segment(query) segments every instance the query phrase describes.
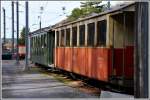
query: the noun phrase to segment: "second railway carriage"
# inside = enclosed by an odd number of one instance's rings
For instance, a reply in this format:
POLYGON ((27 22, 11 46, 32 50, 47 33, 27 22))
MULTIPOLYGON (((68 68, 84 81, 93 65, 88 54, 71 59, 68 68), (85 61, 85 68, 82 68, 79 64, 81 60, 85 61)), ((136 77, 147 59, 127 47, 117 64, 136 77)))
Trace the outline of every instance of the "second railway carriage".
POLYGON ((35 63, 47 66, 51 66, 53 64, 53 60, 54 56, 53 57, 54 52, 53 54, 54 42, 54 35, 55 35, 53 31, 51 31, 51 27, 46 27, 35 31, 31 33, 30 32, 31 46, 31 52, 30 50, 31 54, 31 60, 34 64, 35 63))
POLYGON ((127 83, 133 83, 134 65, 134 27, 135 7, 134 3, 132 3, 127 5, 123 5, 117 8, 107 11, 101 13, 97 15, 91 17, 80 19, 79 20, 63 24, 64 23, 60 23, 56 25, 53 29, 55 30, 55 67, 64 70, 88 77, 91 78, 102 81, 115 83, 126 86, 134 86, 130 84, 127 83))

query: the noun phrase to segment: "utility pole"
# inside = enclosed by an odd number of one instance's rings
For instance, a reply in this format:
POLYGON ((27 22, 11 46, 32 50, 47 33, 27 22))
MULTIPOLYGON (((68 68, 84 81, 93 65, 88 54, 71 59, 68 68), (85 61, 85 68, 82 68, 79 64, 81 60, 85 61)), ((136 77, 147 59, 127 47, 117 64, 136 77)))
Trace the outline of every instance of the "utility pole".
POLYGON ((38 17, 40 21, 39 23, 39 27, 41 31, 41 16, 39 15, 38 17))
POLYGON ((41 18, 43 9, 44 9, 42 5, 40 8, 40 14, 39 19, 40 17, 40 24, 39 22, 40 26, 40 31, 41 29, 41 18))
POLYGON ((3 19, 4 31, 4 38, 3 42, 5 45, 6 39, 5 41, 6 37, 6 21, 5 16, 6 18, 5 12, 5 8, 3 8, 3 19))
POLYGON ((29 30, 28 17, 29 16, 28 13, 28 0, 26 0, 25 5, 26 5, 25 10, 26 16, 26 20, 25 21, 26 25, 25 34, 26 32, 25 36, 25 40, 26 50, 26 54, 25 61, 26 61, 25 65, 25 69, 28 70, 29 69, 28 62, 28 36, 29 30))
POLYGON ((134 80, 134 94, 135 98, 146 98, 150 97, 147 95, 149 94, 148 91, 149 87, 148 78, 148 70, 149 68, 148 63, 149 65, 148 60, 148 51, 149 53, 148 46, 149 48, 148 43, 148 35, 149 37, 148 30, 149 26, 148 25, 148 2, 136 2, 135 9, 135 34, 136 32, 135 37, 135 63, 134 80))
MULTIPOLYGON (((0 34, 1 32, 1 0, 0 2, 0 34)), ((1 63, 2 58, 2 49, 1 47, 0 50, 0 65, 2 62, 1 63)), ((0 39, 0 46, 2 47, 1 43, 2 45, 1 41, 1 38, 0 39)), ((0 68, 1 71, 3 69, 1 68, 0 68)), ((0 36, 1 37, 1 33, 0 36)), ((1 93, 0 95, 2 95, 1 93)), ((1 78, 0 77, 0 79, 1 79, 1 78)), ((0 89, 1 89, 1 88, 0 87, 0 89)))
POLYGON ((110 0, 108 0, 108 10, 110 10, 110 0))
POLYGON ((14 55, 14 2, 12 0, 12 52, 14 55))
POLYGON ((17 29, 17 53, 16 64, 19 64, 19 5, 17 0, 16 5, 16 14, 17 26, 16 25, 17 29))
MULTIPOLYGON (((0 65, 2 65, 2 48, 0 48, 0 65)), ((0 1, 0 34, 1 32, 1 0, 0 1)), ((1 40, 1 33, 0 35, 0 47, 2 47, 2 46, 1 43, 2 45, 1 40)), ((0 97, 2 97, 2 92, 0 92, 0 97)), ((2 67, 0 67, 1 72, 2 71, 2 67)), ((1 85, 0 90, 2 90, 2 86, 1 85)), ((0 77, 0 80, 2 80, 2 77, 0 77)), ((1 84, 2 84, 2 83, 1 82, 1 84)))

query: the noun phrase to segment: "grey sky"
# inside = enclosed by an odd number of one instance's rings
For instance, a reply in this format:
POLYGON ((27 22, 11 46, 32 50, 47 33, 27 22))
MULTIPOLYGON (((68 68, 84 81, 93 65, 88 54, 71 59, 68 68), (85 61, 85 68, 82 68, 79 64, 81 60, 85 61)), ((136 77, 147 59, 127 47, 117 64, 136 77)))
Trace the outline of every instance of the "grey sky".
MULTIPOLYGON (((38 16, 40 15, 40 7, 43 6, 44 8, 42 16, 42 27, 46 27, 47 26, 52 25, 64 19, 68 15, 70 15, 72 10, 77 7, 80 7, 80 2, 82 1, 29 1, 29 23, 30 31, 33 31, 39 28, 39 20, 38 16), (66 6, 65 14, 63 13, 62 8, 62 7, 66 6)), ((1 4, 6 10, 6 38, 11 38, 11 6, 11 1, 2 1, 1 4)), ((25 24, 25 3, 24 1, 20 1, 19 4, 19 12, 20 10, 19 17, 19 22, 20 26, 19 28, 20 32, 21 30, 25 24)), ((1 37, 3 37, 3 12, 2 12, 1 21, 2 19, 1 25, 2 33, 1 37)), ((114 5, 121 2, 123 1, 111 1, 111 4, 114 5)), ((16 21, 16 4, 15 6, 15 23, 16 21)), ((103 1, 103 3, 108 3, 105 1, 103 1)), ((16 29, 16 22, 15 24, 15 31, 16 29)), ((15 32, 15 36, 16 38, 16 34, 15 32)), ((2 11, 2 9, 0 10, 2 11)))

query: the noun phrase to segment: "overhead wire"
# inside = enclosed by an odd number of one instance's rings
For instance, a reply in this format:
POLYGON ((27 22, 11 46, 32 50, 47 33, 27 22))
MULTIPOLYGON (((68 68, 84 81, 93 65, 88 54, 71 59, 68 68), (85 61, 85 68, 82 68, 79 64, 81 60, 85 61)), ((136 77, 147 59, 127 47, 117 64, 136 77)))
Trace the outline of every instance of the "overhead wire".
MULTIPOLYGON (((40 7, 44 7, 43 11, 42 13, 41 16, 44 16, 46 14, 47 15, 47 14, 54 14, 55 13, 55 14, 58 14, 58 16, 56 16, 50 19, 47 19, 45 21, 42 21, 43 23, 57 20, 61 16, 67 17, 71 11, 68 11, 66 12, 66 10, 65 10, 65 15, 64 12, 61 12, 61 15, 60 12, 50 12, 46 10, 47 9, 47 6, 49 2, 48 1, 46 2, 45 5, 43 4, 40 5, 40 7), (45 13, 46 11, 47 13, 45 13)), ((63 5, 62 7, 64 6, 65 3, 65 1, 58 2, 62 5, 63 5)), ((39 13, 39 12, 36 12, 36 13, 39 13)), ((70 5, 71 6, 71 5, 70 5)), ((34 12, 35 12, 35 11, 34 12)))

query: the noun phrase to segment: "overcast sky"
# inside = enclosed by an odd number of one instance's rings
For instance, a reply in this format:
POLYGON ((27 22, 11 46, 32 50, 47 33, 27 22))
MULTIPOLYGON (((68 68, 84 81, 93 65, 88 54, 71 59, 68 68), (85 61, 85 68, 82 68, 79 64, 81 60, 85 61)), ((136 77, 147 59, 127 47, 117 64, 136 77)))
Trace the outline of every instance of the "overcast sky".
MULTIPOLYGON (((70 15, 72 10, 77 7, 80 7, 80 2, 82 1, 29 1, 29 25, 30 31, 33 31, 39 29, 39 20, 38 16, 40 15, 40 7, 43 6, 44 8, 43 13, 41 19, 42 23, 42 27, 46 27, 52 25, 53 25, 58 22, 66 18, 67 15, 70 15), (61 7, 65 7, 66 8, 65 13, 66 13, 65 15, 61 7)), ((1 3, 2 7, 4 7, 6 11, 6 38, 11 38, 12 31, 11 26, 11 1, 1 1, 1 3)), ((19 12, 20 10, 19 17, 19 29, 21 32, 21 30, 25 24, 25 2, 23 1, 19 1, 19 12)), ((3 37, 3 12, 2 12, 1 17, 1 31, 2 33, 1 37, 3 37)), ((123 1, 111 1, 111 4, 114 5, 121 2, 123 1)), ((15 31, 16 29, 16 3, 15 5, 15 31)), ((105 1, 103 1, 103 3, 108 3, 105 1)), ((15 36, 16 38, 16 34, 15 32, 15 36)), ((1 12, 2 10, 1 8, 1 12)))

